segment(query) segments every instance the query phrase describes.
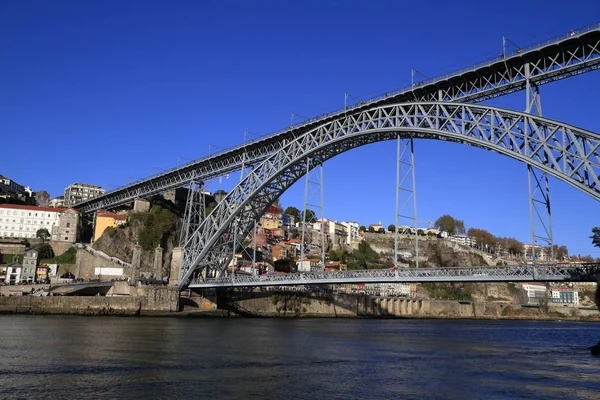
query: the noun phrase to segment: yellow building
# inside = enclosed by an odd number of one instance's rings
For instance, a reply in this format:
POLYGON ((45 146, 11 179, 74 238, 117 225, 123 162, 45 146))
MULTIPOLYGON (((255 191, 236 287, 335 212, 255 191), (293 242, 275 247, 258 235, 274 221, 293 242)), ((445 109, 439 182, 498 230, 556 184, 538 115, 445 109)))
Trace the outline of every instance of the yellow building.
POLYGON ((96 219, 94 235, 94 241, 98 240, 102 235, 105 230, 110 227, 115 227, 122 224, 126 223, 127 219, 127 214, 119 214, 108 212, 101 212, 103 211, 97 213, 96 219))

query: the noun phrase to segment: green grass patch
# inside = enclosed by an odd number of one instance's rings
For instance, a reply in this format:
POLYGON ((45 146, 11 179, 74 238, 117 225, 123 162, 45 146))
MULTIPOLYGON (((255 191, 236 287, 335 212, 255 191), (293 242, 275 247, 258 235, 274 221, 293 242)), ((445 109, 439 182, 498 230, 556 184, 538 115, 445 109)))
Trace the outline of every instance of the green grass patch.
POLYGON ((138 222, 143 226, 139 233, 139 243, 144 251, 150 251, 160 245, 165 235, 170 233, 175 229, 177 221, 177 216, 171 211, 160 206, 154 205, 149 212, 139 213, 134 213, 130 215, 130 220, 133 222, 138 222))

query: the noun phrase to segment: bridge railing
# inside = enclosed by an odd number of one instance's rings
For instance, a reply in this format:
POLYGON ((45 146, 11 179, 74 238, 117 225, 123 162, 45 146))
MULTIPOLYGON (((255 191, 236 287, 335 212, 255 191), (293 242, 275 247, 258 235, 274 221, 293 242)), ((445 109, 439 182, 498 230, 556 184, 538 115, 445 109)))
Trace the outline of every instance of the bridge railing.
POLYGON ((392 281, 401 282, 405 280, 409 282, 422 281, 433 281, 440 279, 447 281, 500 281, 520 280, 549 281, 565 280, 582 281, 591 281, 600 271, 600 263, 592 263, 573 265, 549 264, 521 264, 506 266, 435 268, 413 268, 370 270, 335 271, 327 272, 305 272, 286 274, 262 275, 239 275, 193 280, 189 285, 193 287, 253 286, 300 285, 326 283, 363 282, 392 281))

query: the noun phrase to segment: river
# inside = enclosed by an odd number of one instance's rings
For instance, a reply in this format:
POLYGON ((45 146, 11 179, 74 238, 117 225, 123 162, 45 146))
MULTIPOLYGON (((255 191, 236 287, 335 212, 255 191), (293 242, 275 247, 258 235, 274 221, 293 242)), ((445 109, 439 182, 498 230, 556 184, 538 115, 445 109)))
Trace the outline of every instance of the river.
POLYGON ((213 399, 490 399, 600 399, 600 357, 592 356, 587 347, 600 341, 600 324, 567 322, 434 320, 295 319, 142 318, 55 316, 0 316, 0 399, 159 399, 182 398, 213 399))

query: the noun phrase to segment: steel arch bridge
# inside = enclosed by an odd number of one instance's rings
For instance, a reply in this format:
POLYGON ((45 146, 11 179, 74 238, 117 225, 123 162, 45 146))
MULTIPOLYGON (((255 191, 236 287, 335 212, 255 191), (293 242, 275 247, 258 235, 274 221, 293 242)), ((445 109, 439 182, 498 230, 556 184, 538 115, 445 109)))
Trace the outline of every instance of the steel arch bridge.
POLYGON ((126 185, 99 196, 78 203, 73 207, 86 216, 103 209, 111 209, 131 203, 135 198, 151 196, 173 188, 185 186, 193 180, 207 180, 239 170, 244 166, 257 165, 295 139, 324 124, 339 120, 351 112, 357 115, 374 107, 408 102, 453 101, 474 103, 484 101, 525 89, 528 83, 538 86, 590 72, 600 68, 600 24, 594 24, 531 46, 525 47, 453 72, 429 79, 375 98, 365 100, 346 108, 303 121, 277 132, 155 175, 126 185))
POLYGON ((208 277, 219 277, 225 270, 233 253, 236 237, 246 237, 254 223, 279 196, 310 169, 343 152, 371 143, 404 137, 445 140, 474 146, 506 155, 550 174, 600 201, 600 135, 589 131, 549 119, 489 106, 441 102, 418 102, 380 105, 369 109, 345 113, 288 141, 251 171, 202 222, 185 244, 179 279, 180 288, 187 287, 194 272, 205 269, 208 277))

